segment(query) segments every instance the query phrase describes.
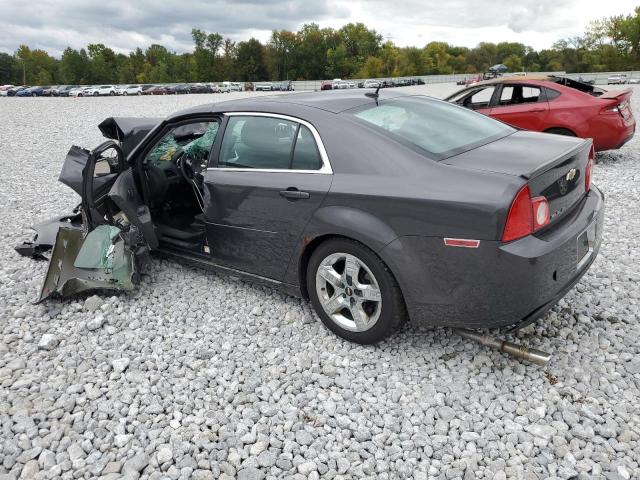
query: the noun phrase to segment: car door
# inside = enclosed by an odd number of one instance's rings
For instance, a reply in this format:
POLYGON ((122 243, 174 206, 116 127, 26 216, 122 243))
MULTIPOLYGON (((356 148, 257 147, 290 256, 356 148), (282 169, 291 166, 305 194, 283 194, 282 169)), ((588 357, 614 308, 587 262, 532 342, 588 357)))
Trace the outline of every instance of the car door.
POLYGON ((217 263, 258 275, 278 280, 283 278, 293 251, 308 221, 322 202, 331 184, 332 171, 319 135, 313 126, 305 121, 280 115, 245 113, 230 113, 227 118, 224 136, 211 166, 205 174, 206 220, 207 235, 213 259, 217 263))
POLYGON ((547 125, 547 119, 549 112, 549 106, 543 88, 535 85, 525 84, 504 84, 499 92, 489 115, 494 118, 519 128, 535 131, 544 131, 547 125))
POLYGON ((82 195, 82 226, 60 225, 52 251, 50 260, 40 293, 39 302, 55 294, 65 297, 94 289, 113 290, 132 290, 138 275, 136 257, 141 247, 139 237, 133 229, 126 225, 111 201, 119 207, 132 225, 141 226, 140 232, 150 246, 153 242, 154 235, 150 219, 145 218, 141 202, 131 175, 131 168, 127 164, 121 147, 111 139, 91 151, 73 146, 65 160, 60 177, 61 181, 82 195))

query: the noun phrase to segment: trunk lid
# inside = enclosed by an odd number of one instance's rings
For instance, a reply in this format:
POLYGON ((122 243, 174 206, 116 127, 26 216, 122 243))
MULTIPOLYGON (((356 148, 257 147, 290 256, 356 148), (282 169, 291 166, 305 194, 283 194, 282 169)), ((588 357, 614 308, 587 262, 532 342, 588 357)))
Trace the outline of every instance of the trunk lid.
POLYGON ((593 141, 569 137, 532 132, 520 131, 509 136, 478 148, 444 160, 442 163, 458 167, 517 176, 526 180, 531 192, 531 197, 545 196, 549 204, 551 225, 566 214, 583 198, 586 191, 585 182, 585 174, 593 141))
POLYGON ((598 97, 598 100, 603 100, 603 112, 607 113, 611 112, 615 113, 616 111, 626 120, 633 116, 630 105, 630 101, 633 91, 630 87, 623 90, 614 90, 606 91, 605 93, 598 97))

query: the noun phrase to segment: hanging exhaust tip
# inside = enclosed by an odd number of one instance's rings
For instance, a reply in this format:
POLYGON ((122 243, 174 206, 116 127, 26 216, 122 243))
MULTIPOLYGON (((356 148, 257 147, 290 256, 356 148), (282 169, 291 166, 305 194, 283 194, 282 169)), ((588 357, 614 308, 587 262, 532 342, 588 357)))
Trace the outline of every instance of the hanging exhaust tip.
POLYGON ((477 342, 485 346, 495 349, 512 356, 541 366, 547 365, 551 358, 551 354, 535 349, 530 349, 525 346, 478 333, 471 330, 458 328, 453 330, 464 338, 477 342))

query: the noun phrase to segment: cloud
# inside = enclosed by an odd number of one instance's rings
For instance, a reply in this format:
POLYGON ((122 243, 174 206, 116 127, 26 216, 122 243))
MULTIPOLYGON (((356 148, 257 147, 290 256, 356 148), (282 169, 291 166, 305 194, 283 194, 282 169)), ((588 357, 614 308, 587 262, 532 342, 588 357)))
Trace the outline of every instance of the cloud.
POLYGON ((618 0, 611 2, 588 0, 326 0, 315 1, 303 0, 158 0, 64 0, 33 0, 27 3, 10 0, 0 0, 0 51, 13 52, 22 43, 60 55, 66 46, 79 48, 91 43, 104 43, 120 52, 127 52, 136 47, 159 43, 177 52, 190 51, 193 47, 190 31, 195 27, 240 41, 254 35, 265 42, 273 29, 297 30, 304 23, 315 22, 325 26, 339 27, 351 21, 360 21, 402 46, 422 45, 434 39, 460 45, 473 46, 480 41, 520 41, 538 48, 547 47, 555 40, 582 32, 590 20, 620 13, 631 13, 636 0, 618 0))
POLYGON ((27 5, 9 0, 0 0, 0 50, 12 52, 22 43, 59 54, 68 45, 78 48, 94 42, 101 42, 121 51, 128 51, 137 46, 161 43, 174 51, 192 50, 191 29, 195 27, 211 32, 218 32, 235 40, 245 39, 255 33, 265 38, 273 29, 296 29, 303 23, 312 21, 321 22, 329 18, 343 17, 348 18, 350 14, 348 7, 330 2, 302 2, 291 0, 236 0, 187 0, 158 2, 154 0, 140 0, 133 2, 126 0, 93 1, 87 0, 69 0, 62 2, 47 0, 35 0, 27 5))

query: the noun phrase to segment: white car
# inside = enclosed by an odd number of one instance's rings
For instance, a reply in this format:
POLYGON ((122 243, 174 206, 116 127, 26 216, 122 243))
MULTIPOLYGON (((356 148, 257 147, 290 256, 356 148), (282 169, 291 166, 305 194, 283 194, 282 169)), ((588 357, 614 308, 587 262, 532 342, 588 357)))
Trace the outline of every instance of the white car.
POLYGON ((254 87, 255 91, 271 91, 273 90, 273 86, 271 83, 267 82, 262 82, 260 83, 256 83, 254 87))
POLYGON ((222 85, 223 91, 229 91, 227 92, 235 91, 239 92, 243 90, 243 88, 241 84, 236 82, 232 82, 224 81, 222 85))
POLYGON ((333 89, 347 89, 356 88, 356 84, 354 82, 346 81, 334 81, 333 85, 333 89))
POLYGON ((377 88, 380 86, 380 82, 376 80, 366 80, 364 83, 364 88, 377 88))
POLYGON ((213 88, 214 93, 230 93, 230 87, 227 85, 221 85, 217 84, 219 85, 214 85, 213 88))
POLYGON ((125 85, 127 86, 123 86, 116 89, 116 93, 119 95, 125 95, 123 96, 132 95, 142 95, 142 86, 140 85, 125 85))
POLYGON ((99 85, 97 86, 93 86, 88 89, 89 95, 96 96, 114 96, 117 94, 116 89, 114 85, 99 85))
POLYGON ((626 84, 628 81, 627 76, 624 74, 614 74, 616 75, 612 75, 607 78, 607 85, 616 84, 626 84))
POLYGON ((7 96, 7 93, 10 88, 13 88, 13 85, 2 85, 4 86, 0 86, 0 96, 7 96))
POLYGON ((89 93, 92 89, 92 87, 79 87, 69 91, 69 96, 72 97, 79 97, 88 96, 91 94, 89 93))

